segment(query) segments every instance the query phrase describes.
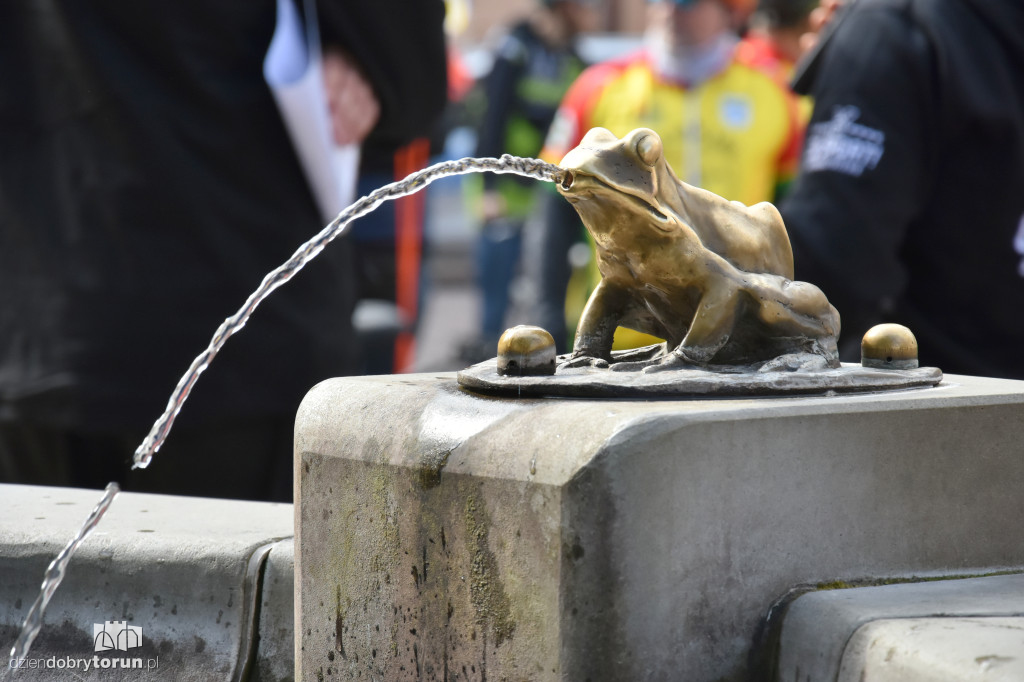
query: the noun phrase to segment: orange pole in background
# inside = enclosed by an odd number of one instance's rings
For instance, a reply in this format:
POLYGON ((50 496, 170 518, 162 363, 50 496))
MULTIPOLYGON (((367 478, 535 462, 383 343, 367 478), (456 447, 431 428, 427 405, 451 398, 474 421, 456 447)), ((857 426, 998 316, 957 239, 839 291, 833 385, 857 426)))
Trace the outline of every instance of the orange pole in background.
MULTIPOLYGON (((397 200, 395 209, 396 303, 404 324, 412 325, 418 314, 419 291, 423 244, 423 229, 425 210, 425 194, 420 192, 397 200)), ((426 167, 429 156, 429 140, 421 137, 397 151, 395 155, 395 181, 426 167)), ((410 371, 415 358, 415 337, 411 329, 401 331, 396 339, 393 366, 394 373, 410 371)))

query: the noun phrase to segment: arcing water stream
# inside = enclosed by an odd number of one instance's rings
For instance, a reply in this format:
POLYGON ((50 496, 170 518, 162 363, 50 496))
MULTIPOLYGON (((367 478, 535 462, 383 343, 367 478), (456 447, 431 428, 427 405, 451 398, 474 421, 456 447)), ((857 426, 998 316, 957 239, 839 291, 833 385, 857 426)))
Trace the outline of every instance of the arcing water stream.
MULTIPOLYGON (((283 264, 268 274, 236 313, 226 319, 215 332, 207 348, 195 359, 175 388, 165 409, 135 453, 133 468, 146 468, 169 434, 175 419, 202 372, 208 367, 229 337, 242 329, 257 306, 276 289, 288 281, 323 250, 329 242, 345 232, 352 221, 368 213, 384 202, 413 194, 439 179, 452 176, 478 172, 511 173, 549 182, 558 182, 564 173, 558 167, 536 159, 516 157, 507 154, 499 158, 469 158, 439 163, 376 190, 345 209, 320 232, 304 244, 283 264)), ((119 491, 117 483, 111 483, 107 487, 101 500, 78 532, 47 568, 38 598, 32 605, 10 654, 12 660, 26 657, 41 626, 46 606, 64 578, 68 563, 77 549, 102 519, 119 491)))
POLYGON ((555 183, 563 174, 558 167, 538 160, 503 155, 500 159, 488 158, 465 158, 457 161, 443 162, 413 174, 400 181, 385 186, 359 200, 343 211, 319 233, 300 247, 286 262, 267 275, 241 308, 232 316, 226 319, 215 332, 206 350, 198 356, 178 383, 164 411, 134 455, 133 468, 146 468, 166 438, 181 407, 201 373, 207 368, 228 338, 243 327, 256 307, 274 290, 285 283, 322 251, 327 244, 345 231, 351 221, 368 213, 385 201, 399 198, 417 192, 436 180, 455 175, 477 172, 513 173, 555 183))
POLYGON ((98 524, 120 490, 118 483, 112 482, 107 485, 102 497, 77 533, 47 567, 40 592, 30 609, 10 653, 11 659, 16 661, 26 657, 42 625, 42 619, 47 606, 63 579, 70 560, 79 547, 98 524))

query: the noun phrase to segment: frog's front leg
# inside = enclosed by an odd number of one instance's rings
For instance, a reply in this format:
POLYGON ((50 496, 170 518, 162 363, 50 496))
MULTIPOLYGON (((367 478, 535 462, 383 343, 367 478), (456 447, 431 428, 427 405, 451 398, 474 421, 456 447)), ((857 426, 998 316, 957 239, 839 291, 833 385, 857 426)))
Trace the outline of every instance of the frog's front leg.
POLYGON ((687 333, 681 343, 659 363, 645 369, 645 373, 687 368, 704 368, 728 342, 733 332, 739 313, 739 299, 734 287, 722 287, 705 292, 701 299, 687 333))
POLYGON ((575 338, 573 351, 569 359, 560 365, 560 369, 586 366, 607 367, 611 360, 611 350, 616 328, 630 299, 626 290, 603 279, 591 295, 581 317, 575 338))

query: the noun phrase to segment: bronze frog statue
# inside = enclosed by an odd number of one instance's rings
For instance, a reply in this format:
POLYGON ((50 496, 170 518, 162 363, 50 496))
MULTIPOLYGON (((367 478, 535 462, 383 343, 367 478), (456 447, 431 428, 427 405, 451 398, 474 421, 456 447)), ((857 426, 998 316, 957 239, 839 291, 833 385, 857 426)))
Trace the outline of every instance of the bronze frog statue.
POLYGON ((559 163, 564 173, 557 190, 574 206, 594 240, 601 280, 591 295, 579 323, 572 354, 560 367, 596 366, 649 371, 690 367, 710 369, 740 365, 762 370, 813 370, 839 367, 836 342, 840 328, 839 314, 816 285, 793 280, 793 257, 788 235, 778 210, 767 201, 749 207, 680 181, 664 158, 660 136, 650 129, 637 129, 620 139, 604 128, 594 128, 559 163), (667 344, 611 356, 613 335, 619 325, 666 339, 667 344))

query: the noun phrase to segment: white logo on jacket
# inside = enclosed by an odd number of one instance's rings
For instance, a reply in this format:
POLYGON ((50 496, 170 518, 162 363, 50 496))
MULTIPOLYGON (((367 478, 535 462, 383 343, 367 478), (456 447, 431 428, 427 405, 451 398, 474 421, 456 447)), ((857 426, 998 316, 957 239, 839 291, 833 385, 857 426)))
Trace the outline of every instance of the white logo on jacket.
POLYGON ((866 170, 874 169, 882 158, 884 151, 885 136, 884 132, 859 124, 855 122, 862 112, 856 106, 848 105, 834 107, 833 118, 829 121, 816 123, 811 126, 803 162, 804 167, 807 172, 830 170, 857 177, 861 176, 866 170))

